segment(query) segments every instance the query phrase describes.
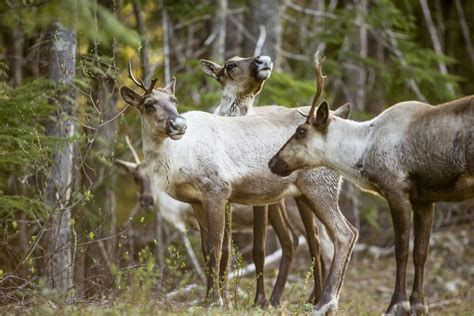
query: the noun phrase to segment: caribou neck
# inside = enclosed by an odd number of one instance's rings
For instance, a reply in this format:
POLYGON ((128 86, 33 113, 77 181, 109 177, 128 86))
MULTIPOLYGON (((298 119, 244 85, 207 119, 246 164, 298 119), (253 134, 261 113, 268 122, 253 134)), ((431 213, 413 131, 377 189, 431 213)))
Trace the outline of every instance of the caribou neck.
POLYGON ((331 169, 338 170, 344 177, 358 185, 364 186, 365 179, 364 176, 365 161, 369 148, 372 126, 371 121, 367 122, 360 122, 345 120, 335 117, 329 128, 327 136, 327 145, 324 156, 324 164, 331 169))
POLYGON ((253 103, 256 96, 250 95, 243 96, 227 95, 223 94, 219 105, 214 113, 221 116, 243 116, 251 113, 253 108, 253 103))
POLYGON ((169 139, 167 135, 156 134, 150 133, 148 129, 144 126, 144 122, 142 122, 142 129, 143 149, 146 163, 149 169, 149 172, 152 174, 159 170, 153 170, 157 167, 161 169, 158 175, 168 178, 167 172, 165 172, 169 170, 169 164, 170 158, 163 153, 167 153, 166 148, 168 143, 173 140, 169 139))

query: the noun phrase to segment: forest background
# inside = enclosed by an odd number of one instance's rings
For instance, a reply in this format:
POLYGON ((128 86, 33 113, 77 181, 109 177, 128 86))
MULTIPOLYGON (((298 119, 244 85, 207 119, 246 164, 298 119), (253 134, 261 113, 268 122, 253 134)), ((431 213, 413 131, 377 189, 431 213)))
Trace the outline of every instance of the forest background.
MULTIPOLYGON (((191 311, 202 290, 187 294, 178 305, 169 294, 195 283, 200 290, 203 285, 186 255, 177 233, 159 214, 139 207, 135 183, 113 164, 116 159, 133 161, 133 155, 125 140, 127 135, 142 158, 139 114, 125 105, 117 93, 121 84, 131 85, 125 73, 129 60, 146 83, 156 76, 161 86, 176 76, 180 112, 194 110, 211 111, 219 102, 219 85, 199 70, 199 59, 204 58, 220 63, 233 56, 269 55, 274 61, 274 71, 257 100, 257 105, 277 104, 292 107, 308 105, 315 89, 312 55, 318 49, 326 58, 324 66, 327 83, 324 97, 335 107, 349 101, 354 107, 353 120, 369 119, 397 102, 414 99, 437 104, 474 93, 474 2, 465 0, 255 0, 151 1, 129 0, 4 0, 0 4, 0 303, 7 311, 52 312, 62 308, 87 311, 91 302, 105 309, 172 310, 191 311)), ((345 182, 340 202, 343 212, 360 231, 360 237, 349 270, 342 296, 344 310, 350 313, 381 312, 394 280, 393 237, 388 208, 383 200, 362 192, 345 182)), ((468 312, 473 306, 474 257, 472 243, 474 204, 473 200, 460 203, 440 203, 437 207, 427 285, 432 309, 448 312, 468 312)), ((309 265, 306 251, 300 251, 283 308, 293 312, 305 310, 300 295, 306 291, 309 265)), ((250 274, 235 283, 235 309, 250 310, 254 288, 250 274)), ((250 235, 234 235, 233 270, 250 263, 250 235)), ((200 249, 198 233, 188 232, 195 250, 200 249)), ((269 233, 269 252, 278 248, 274 235, 269 233)), ((272 264, 269 273, 271 283, 277 266, 272 264)))

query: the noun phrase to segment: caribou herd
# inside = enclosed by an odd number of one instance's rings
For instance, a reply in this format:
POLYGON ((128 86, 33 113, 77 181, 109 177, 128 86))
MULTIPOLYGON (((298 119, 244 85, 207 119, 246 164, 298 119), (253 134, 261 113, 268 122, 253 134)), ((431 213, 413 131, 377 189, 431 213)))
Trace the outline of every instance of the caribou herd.
POLYGON ((346 104, 331 112, 326 101, 319 102, 325 79, 318 53, 315 58, 317 90, 310 107, 290 108, 277 105, 253 107, 254 100, 271 74, 273 65, 270 57, 231 58, 222 65, 203 59, 200 64, 202 71, 221 85, 221 100, 214 114, 198 111, 179 114, 175 79, 164 88, 155 88, 156 80, 147 86, 133 75, 130 63, 127 75, 143 92, 139 93, 126 86, 121 86, 120 93, 126 103, 139 110, 141 117, 142 139, 145 162, 141 162, 134 152, 135 162, 117 161, 119 165, 133 175, 140 193, 140 203, 144 206, 155 205, 165 219, 182 233, 184 242, 198 271, 200 266, 193 253, 185 233, 186 227, 200 230, 209 305, 224 305, 227 264, 230 256, 232 231, 254 231, 253 254, 256 271, 256 289, 255 304, 259 306, 279 305, 298 242, 297 233, 305 236, 309 247, 315 286, 308 302, 315 304, 313 313, 322 315, 336 311, 343 281, 358 232, 339 210, 338 199, 343 177, 363 189, 384 197, 389 203, 395 233, 396 283, 394 292, 386 314, 428 314, 423 285, 424 267, 428 251, 435 201, 459 201, 474 197, 474 95, 436 106, 414 101, 398 103, 368 122, 349 121, 351 106, 346 104), (282 256, 278 277, 269 301, 265 293, 263 275, 267 221, 275 231, 282 247, 282 256), (406 292, 406 272, 412 216, 414 224, 414 242, 413 257, 415 272, 412 292, 408 300, 406 292))

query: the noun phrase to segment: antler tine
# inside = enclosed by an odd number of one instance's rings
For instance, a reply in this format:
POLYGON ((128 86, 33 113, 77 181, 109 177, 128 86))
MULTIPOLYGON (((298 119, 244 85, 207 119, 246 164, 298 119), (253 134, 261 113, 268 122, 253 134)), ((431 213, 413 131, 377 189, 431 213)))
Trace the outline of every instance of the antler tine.
POLYGON ((139 157, 137 153, 132 145, 130 140, 128 136, 129 135, 125 136, 125 139, 128 146, 131 151, 133 156, 134 156, 135 162, 139 165, 141 162, 139 157))
POLYGON ((156 84, 158 80, 159 79, 153 79, 151 82, 150 86, 147 90, 147 93, 151 93, 153 91, 154 87, 156 84))
POLYGON ((132 70, 132 66, 130 61, 128 64, 128 76, 137 86, 141 88, 146 92, 148 92, 148 90, 141 79, 136 79, 133 75, 132 70))
POLYGON ((131 62, 129 62, 128 65, 128 76, 136 85, 144 90, 145 94, 150 94, 153 90, 158 80, 159 79, 153 79, 151 82, 150 86, 147 88, 142 80, 139 77, 138 79, 133 76, 131 62))
POLYGON ((315 71, 316 75, 317 89, 316 93, 312 101, 312 105, 310 111, 308 115, 308 119, 314 117, 315 112, 318 101, 322 93, 324 86, 324 78, 326 78, 327 77, 322 74, 322 62, 324 61, 324 57, 321 62, 319 59, 319 51, 317 51, 314 56, 315 71))

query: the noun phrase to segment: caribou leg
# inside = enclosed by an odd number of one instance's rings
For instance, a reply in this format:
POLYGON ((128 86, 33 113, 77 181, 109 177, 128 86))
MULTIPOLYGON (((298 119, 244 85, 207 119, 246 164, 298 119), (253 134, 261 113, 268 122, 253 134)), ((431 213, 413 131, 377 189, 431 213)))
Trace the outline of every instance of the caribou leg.
POLYGON ((314 216, 310 208, 307 207, 302 199, 298 198, 295 198, 298 208, 299 213, 303 222, 306 233, 306 238, 311 257, 311 261, 313 265, 312 269, 314 280, 314 286, 309 298, 309 303, 316 304, 322 295, 323 287, 322 268, 321 251, 317 228, 314 216))
POLYGON ((278 237, 282 250, 282 257, 280 263, 278 276, 269 302, 274 306, 279 305, 281 301, 281 296, 288 277, 289 272, 298 244, 298 238, 291 228, 288 221, 285 207, 283 199, 278 203, 269 205, 268 216, 269 221, 278 237))
POLYGON ((409 313, 410 306, 406 293, 406 270, 409 251, 410 228, 412 212, 411 204, 405 194, 394 193, 386 196, 390 209, 394 228, 395 238, 396 273, 396 283, 394 292, 389 306, 387 309, 386 314, 404 315, 409 313))
POLYGON ((414 212, 413 216, 414 220, 414 241, 413 258, 415 269, 415 274, 412 292, 410 298, 411 314, 420 315, 428 315, 428 307, 425 300, 423 282, 424 272, 424 268, 429 249, 429 243, 432 227, 434 208, 434 203, 413 203, 414 212))
POLYGON ((253 216, 254 220, 253 225, 253 244, 252 255, 254 263, 256 270, 256 280, 257 282, 255 300, 255 305, 264 308, 269 305, 265 292, 264 277, 265 249, 266 233, 267 228, 268 208, 267 206, 253 206, 253 216))
POLYGON ((195 214, 198 221, 200 233, 201 241, 201 249, 204 260, 205 261, 204 270, 206 278, 206 297, 210 297, 209 296, 211 288, 210 290, 207 274, 208 276, 208 260, 209 256, 208 241, 208 231, 207 227, 206 214, 202 204, 198 203, 192 204, 193 210, 195 214))
MULTIPOLYGON (((334 244, 334 255, 328 277, 323 288, 323 292, 321 297, 314 309, 314 314, 323 314, 335 311, 337 310, 339 292, 352 251, 353 246, 357 238, 357 234, 347 222, 340 210, 337 203, 337 198, 332 201, 326 201, 319 198, 322 193, 317 191, 321 188, 313 184, 314 179, 306 179, 298 183, 298 187, 304 196, 298 197, 303 200, 325 227, 334 244)), ((335 197, 339 196, 335 193, 335 197)))
POLYGON ((203 205, 207 218, 208 235, 207 246, 209 254, 207 268, 207 278, 208 288, 210 291, 208 298, 210 298, 210 303, 214 305, 218 305, 222 306, 224 304, 219 286, 219 277, 220 263, 225 227, 225 209, 226 199, 215 197, 212 199, 207 199, 203 201, 203 205))
POLYGON ((224 237, 222 247, 222 255, 221 255, 219 272, 220 282, 219 287, 221 290, 223 297, 225 301, 227 300, 226 289, 227 272, 228 262, 231 254, 232 226, 231 228, 232 218, 232 213, 229 205, 229 209, 226 209, 225 216, 225 224, 224 237))

